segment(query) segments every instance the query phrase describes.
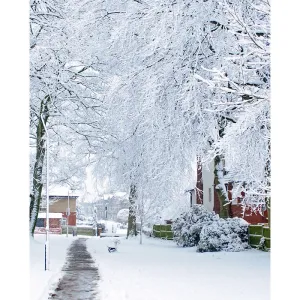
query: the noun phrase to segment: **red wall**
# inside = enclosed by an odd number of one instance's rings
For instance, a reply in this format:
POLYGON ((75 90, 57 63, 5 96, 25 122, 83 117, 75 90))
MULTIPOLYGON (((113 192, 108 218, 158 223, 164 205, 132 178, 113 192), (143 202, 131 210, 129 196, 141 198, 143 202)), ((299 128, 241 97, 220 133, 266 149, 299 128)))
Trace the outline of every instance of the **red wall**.
MULTIPOLYGON (((56 218, 49 218, 49 228, 60 228, 61 226, 61 220, 56 218)), ((44 220, 44 227, 46 227, 46 217, 44 220)))
POLYGON ((251 224, 264 223, 268 223, 268 219, 267 218, 268 214, 267 211, 265 211, 263 216, 259 213, 258 212, 256 213, 252 212, 250 208, 247 209, 246 208, 244 218, 242 215, 242 208, 240 204, 236 204, 238 205, 231 205, 231 210, 233 217, 240 217, 244 219, 249 223, 251 224))
MULTIPOLYGON (((236 204, 229 204, 229 211, 230 217, 237 217, 242 218, 251 224, 264 223, 268 223, 268 214, 267 209, 264 213, 263 216, 259 213, 254 213, 250 208, 246 208, 244 216, 243 215, 243 211, 242 207, 240 203, 236 204)), ((218 214, 220 213, 220 204, 218 196, 218 195, 215 188, 214 191, 214 212, 218 214)), ((230 191, 232 189, 232 185, 230 183, 228 186, 229 193, 228 191, 228 197, 231 201, 232 199, 232 195, 230 191)))
MULTIPOLYGON (((68 222, 70 226, 76 226, 76 212, 71 212, 69 217, 68 222)), ((65 219, 67 216, 65 212, 62 213, 62 214, 65 219)))
MULTIPOLYGON (((49 218, 49 233, 54 234, 60 234, 62 233, 61 226, 61 220, 59 219, 49 218)), ((46 232, 46 217, 44 220, 44 227, 36 227, 34 233, 37 234, 45 234, 46 232)))

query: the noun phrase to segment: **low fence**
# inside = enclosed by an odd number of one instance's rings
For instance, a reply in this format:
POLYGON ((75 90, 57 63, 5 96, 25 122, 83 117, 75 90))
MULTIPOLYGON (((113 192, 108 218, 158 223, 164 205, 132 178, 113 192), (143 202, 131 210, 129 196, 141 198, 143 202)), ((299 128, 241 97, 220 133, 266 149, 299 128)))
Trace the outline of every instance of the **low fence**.
MULTIPOLYGON (((34 234, 46 234, 46 228, 44 227, 36 227, 34 231, 34 234)), ((49 234, 62 234, 62 229, 60 228, 49 228, 49 234)))
MULTIPOLYGON (((74 226, 69 226, 68 230, 68 234, 72 235, 73 233, 73 229, 77 234, 77 235, 94 236, 95 236, 95 231, 92 227, 74 226)), ((62 226, 62 234, 66 234, 67 232, 67 226, 62 226)))
POLYGON ((172 225, 153 225, 153 236, 159 238, 170 240, 173 240, 173 232, 171 226, 172 225))
POLYGON ((264 250, 270 250, 271 246, 270 229, 270 228, 264 225, 249 225, 248 231, 249 233, 249 243, 251 247, 264 250))

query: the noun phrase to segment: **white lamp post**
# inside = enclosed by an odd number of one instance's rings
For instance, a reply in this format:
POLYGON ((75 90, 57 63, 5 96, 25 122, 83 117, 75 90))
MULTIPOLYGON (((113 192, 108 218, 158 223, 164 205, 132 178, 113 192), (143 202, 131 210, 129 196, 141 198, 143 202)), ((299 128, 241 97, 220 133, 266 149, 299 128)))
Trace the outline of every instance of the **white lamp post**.
POLYGON ((47 129, 43 118, 41 114, 41 118, 46 134, 46 208, 46 232, 45 251, 45 270, 49 270, 50 261, 49 250, 49 137, 47 129))

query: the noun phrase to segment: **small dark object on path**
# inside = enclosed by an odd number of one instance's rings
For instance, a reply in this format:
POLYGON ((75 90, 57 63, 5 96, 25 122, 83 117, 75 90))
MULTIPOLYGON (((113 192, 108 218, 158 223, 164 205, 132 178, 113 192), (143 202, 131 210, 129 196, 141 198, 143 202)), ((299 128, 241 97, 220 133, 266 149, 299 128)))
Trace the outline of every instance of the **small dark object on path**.
POLYGON ((114 247, 109 247, 108 245, 108 251, 110 252, 114 252, 118 249, 114 247))

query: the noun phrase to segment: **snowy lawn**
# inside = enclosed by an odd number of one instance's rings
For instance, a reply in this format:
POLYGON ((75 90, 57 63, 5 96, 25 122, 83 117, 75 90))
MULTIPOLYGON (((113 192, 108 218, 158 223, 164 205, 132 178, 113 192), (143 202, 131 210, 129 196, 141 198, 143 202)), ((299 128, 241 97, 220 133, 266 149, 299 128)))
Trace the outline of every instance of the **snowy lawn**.
POLYGON ((105 233, 101 233, 101 237, 112 237, 114 236, 123 237, 127 235, 127 229, 119 229, 118 227, 114 233, 111 231, 109 231, 105 233))
POLYGON ((87 248, 95 260, 98 267, 101 279, 99 283, 99 293, 102 300, 182 300, 186 299, 227 300, 266 300, 270 298, 270 253, 254 250, 249 250, 241 252, 229 252, 199 253, 195 252, 196 248, 179 248, 174 242, 145 237, 141 246, 138 239, 126 240, 123 236, 117 252, 109 253, 106 245, 113 245, 111 237, 99 238, 92 237, 87 240, 87 248))
POLYGON ((67 249, 73 240, 77 238, 70 235, 67 238, 66 235, 49 235, 50 249, 50 270, 45 272, 44 267, 44 254, 45 234, 36 234, 34 238, 30 238, 30 289, 31 295, 30 299, 33 300, 47 299, 49 290, 57 283, 59 279, 62 275, 61 270, 65 262, 66 257, 67 249))

